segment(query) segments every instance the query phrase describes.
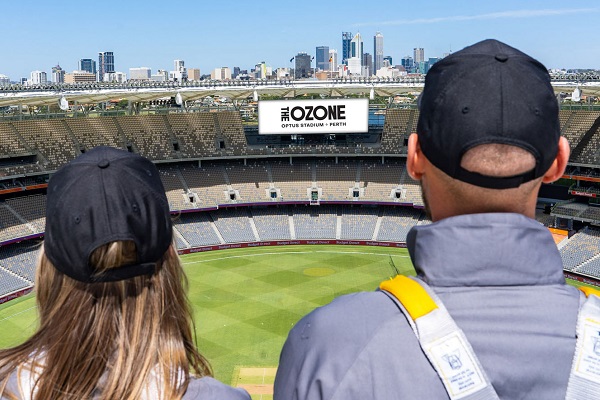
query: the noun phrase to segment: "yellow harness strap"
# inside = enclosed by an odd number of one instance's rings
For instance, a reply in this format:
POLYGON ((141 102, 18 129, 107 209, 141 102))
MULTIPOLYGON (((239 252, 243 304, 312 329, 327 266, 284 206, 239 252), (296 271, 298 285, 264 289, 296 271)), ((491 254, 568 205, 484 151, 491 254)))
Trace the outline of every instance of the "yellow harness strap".
POLYGON ((403 275, 397 275, 395 278, 384 281, 380 284, 380 289, 388 292, 395 296, 409 313, 413 321, 425 315, 438 308, 438 307, 432 298, 420 284, 413 280, 403 275))
POLYGON ((596 289, 591 287, 586 287, 582 286, 578 288, 588 297, 592 294, 597 296, 600 297, 600 289, 596 289))

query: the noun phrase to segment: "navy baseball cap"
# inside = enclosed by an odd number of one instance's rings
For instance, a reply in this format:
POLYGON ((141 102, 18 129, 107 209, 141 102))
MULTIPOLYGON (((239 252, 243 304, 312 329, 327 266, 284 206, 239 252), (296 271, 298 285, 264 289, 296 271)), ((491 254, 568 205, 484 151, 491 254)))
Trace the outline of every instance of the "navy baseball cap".
POLYGON ((444 58, 433 65, 426 76, 424 89, 419 98, 419 117, 417 131, 422 151, 431 163, 451 177, 481 187, 497 189, 515 188, 524 183, 543 176, 550 167, 557 154, 560 134, 559 109, 547 69, 539 62, 520 51, 496 40, 484 40, 444 58), (482 144, 492 143, 511 145, 525 149, 535 157, 536 163, 533 169, 524 173, 507 177, 494 177, 467 170, 461 167, 461 159, 468 150, 482 144))
POLYGON ((156 165, 142 156, 114 148, 101 146, 93 149, 60 168, 51 178, 48 184, 44 248, 46 256, 59 271, 76 280, 83 282, 111 282, 154 273, 157 264, 172 243, 172 225, 167 198, 156 165), (134 241, 138 257, 134 264, 110 269, 99 275, 90 264, 90 254, 99 247, 114 241, 134 241))

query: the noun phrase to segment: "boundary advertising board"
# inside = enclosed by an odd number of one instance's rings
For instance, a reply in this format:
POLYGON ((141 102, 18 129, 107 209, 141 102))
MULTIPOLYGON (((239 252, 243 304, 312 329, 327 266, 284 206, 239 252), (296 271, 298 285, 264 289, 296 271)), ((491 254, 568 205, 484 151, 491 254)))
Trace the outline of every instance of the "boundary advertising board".
POLYGON ((325 134, 348 133, 368 133, 368 99, 319 99, 317 100, 288 100, 258 101, 258 112, 259 134, 325 134))

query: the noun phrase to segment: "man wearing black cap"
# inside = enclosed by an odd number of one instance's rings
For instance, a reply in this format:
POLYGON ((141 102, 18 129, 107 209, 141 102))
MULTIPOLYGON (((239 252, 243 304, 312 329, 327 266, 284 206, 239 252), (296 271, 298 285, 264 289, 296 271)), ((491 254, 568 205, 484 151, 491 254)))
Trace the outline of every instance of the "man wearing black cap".
POLYGON ((545 66, 523 53, 496 40, 486 40, 464 49, 436 63, 427 75, 424 90, 419 100, 420 115, 416 134, 409 136, 407 170, 413 179, 420 181, 426 207, 433 224, 414 227, 407 236, 407 246, 419 279, 400 277, 382 283, 379 291, 344 296, 308 315, 293 328, 283 348, 275 384, 275 399, 564 399, 567 392, 575 350, 577 317, 583 294, 565 284, 560 256, 549 231, 533 219, 538 191, 542 182, 549 183, 561 177, 568 161, 569 145, 560 132, 557 103, 545 66))

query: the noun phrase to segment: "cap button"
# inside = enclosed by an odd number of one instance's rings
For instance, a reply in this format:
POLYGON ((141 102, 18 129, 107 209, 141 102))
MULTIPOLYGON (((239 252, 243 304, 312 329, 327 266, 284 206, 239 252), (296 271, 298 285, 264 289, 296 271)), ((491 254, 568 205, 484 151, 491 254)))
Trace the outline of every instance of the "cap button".
POLYGON ((103 169, 108 167, 110 164, 110 162, 108 160, 104 159, 102 160, 100 160, 97 165, 98 165, 98 167, 103 169))
POLYGON ((504 62, 507 61, 508 57, 506 54, 497 54, 496 56, 495 54, 495 59, 500 62, 504 62))

